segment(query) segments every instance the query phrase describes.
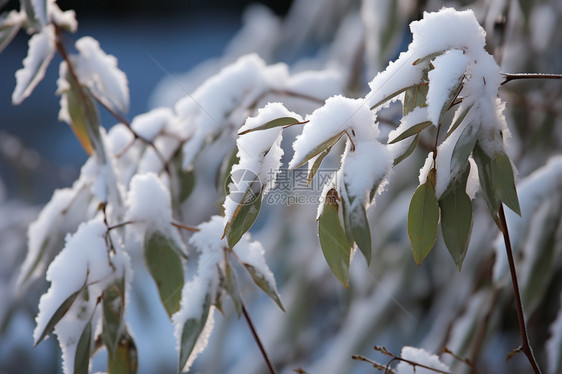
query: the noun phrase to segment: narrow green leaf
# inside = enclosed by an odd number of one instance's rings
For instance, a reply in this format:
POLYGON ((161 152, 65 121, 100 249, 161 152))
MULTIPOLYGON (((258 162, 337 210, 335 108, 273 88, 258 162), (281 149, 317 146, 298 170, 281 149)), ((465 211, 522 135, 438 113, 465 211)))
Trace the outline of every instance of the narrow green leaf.
POLYGON ((411 87, 406 90, 403 105, 403 114, 404 116, 408 114, 413 111, 417 107, 427 107, 426 99, 429 87, 429 85, 417 85, 412 87, 411 87))
POLYGON ((404 92, 411 88, 418 86, 424 85, 428 85, 428 82, 423 82, 421 83, 415 84, 411 86, 405 87, 401 89, 396 91, 393 93, 382 99, 378 102, 370 107, 370 111, 381 105, 404 92))
POLYGON ((420 123, 419 123, 407 129, 399 135, 394 139, 388 142, 390 143, 387 144, 393 144, 409 137, 418 134, 426 128, 430 126, 433 123, 430 121, 425 121, 420 123))
POLYGON ((280 117, 282 118, 275 119, 257 127, 243 131, 238 134, 239 136, 255 131, 270 129, 272 128, 284 126, 289 126, 297 124, 301 124, 304 122, 301 122, 294 118, 290 117, 280 117))
POLYGON ((446 245, 459 271, 461 270, 463 262, 467 252, 473 225, 473 212, 472 203, 469 196, 465 193, 467 180, 470 170, 470 164, 469 163, 463 172, 461 177, 455 181, 454 185, 443 195, 439 201, 439 205, 441 214, 441 222, 442 234, 446 245))
POLYGON ((350 213, 349 218, 353 239, 365 257, 368 265, 370 265, 371 259, 372 250, 371 245, 371 233, 366 213, 365 206, 358 203, 350 213))
POLYGON ((468 113, 471 109, 473 105, 471 105, 467 107, 455 121, 454 123, 448 131, 446 135, 446 138, 448 138, 460 125, 467 115, 468 113))
POLYGON ((251 276, 255 284, 260 288, 281 308, 281 310, 285 311, 281 301, 277 290, 274 284, 271 284, 260 270, 251 265, 247 263, 242 263, 248 272, 251 276))
POLYGON ((41 334, 39 338, 34 344, 34 346, 38 345, 43 339, 53 331, 57 323, 61 320, 71 307, 74 302, 84 287, 81 287, 80 289, 69 296, 57 309, 47 324, 45 328, 41 334))
POLYGON ((147 233, 145 238, 144 255, 146 265, 157 286, 162 303, 170 317, 180 309, 181 292, 184 284, 183 268, 178 252, 180 251, 172 240, 168 238, 162 233, 157 231, 147 233))
POLYGON ((498 226, 501 227, 498 218, 498 213, 501 201, 496 195, 494 186, 492 172, 493 174, 492 166, 492 162, 490 158, 479 146, 477 143, 473 151, 473 156, 478 168, 479 179, 483 195, 492 217, 498 226))
POLYGON ((240 296, 240 292, 236 275, 232 268, 228 259, 225 259, 225 268, 224 272, 218 264, 217 266, 219 274, 219 282, 224 290, 226 291, 231 298, 233 302, 234 306, 239 318, 240 318, 242 311, 242 304, 240 296))
POLYGON ((351 257, 352 244, 348 240, 345 231, 340 222, 338 211, 339 208, 338 203, 339 198, 336 189, 331 189, 326 195, 324 202, 323 210, 318 220, 318 233, 322 250, 327 262, 335 276, 342 284, 345 288, 349 288, 349 268, 351 257))
POLYGON ((408 233, 412 247, 415 261, 419 266, 432 249, 436 239, 438 229, 439 215, 439 206, 436 198, 434 189, 429 180, 427 182, 419 186, 416 190, 412 198, 409 208, 407 223, 408 233))
POLYGON ((207 321, 209 315, 211 303, 211 296, 208 292, 201 307, 201 313, 198 318, 192 318, 187 320, 184 324, 181 337, 178 372, 181 372, 188 360, 207 321))
POLYGON ((331 147, 328 147, 320 154, 318 156, 315 160, 309 172, 307 179, 307 186, 309 186, 316 173, 321 165, 323 159, 327 156, 331 149, 331 147))
POLYGON ((469 123, 462 132, 455 146, 451 157, 450 168, 450 174, 453 179, 456 175, 460 172, 462 168, 467 162, 470 155, 475 147, 478 136, 479 125, 474 123, 469 123))
POLYGON ((330 148, 345 134, 345 131, 342 131, 323 142, 317 146, 311 151, 301 160, 299 160, 297 164, 294 168, 298 168, 299 167, 321 153, 330 148))
POLYGON ((116 348, 115 354, 108 358, 108 374, 136 374, 138 369, 138 354, 135 342, 129 334, 125 331, 121 337, 118 345, 116 348))
POLYGON ((491 162, 492 174, 492 181, 497 197, 507 205, 514 212, 521 216, 521 213, 518 198, 514 180, 514 176, 511 162, 506 154, 502 152, 494 153, 494 157, 491 162))
POLYGON ((78 342, 75 354, 74 365, 74 374, 86 374, 88 373, 92 339, 92 324, 89 320, 82 332, 78 342))
POLYGON ((262 198, 262 193, 261 184, 257 176, 256 177, 255 182, 251 183, 234 213, 232 218, 229 223, 225 226, 225 230, 223 236, 227 236, 227 241, 230 249, 232 249, 245 233, 251 228, 258 216, 261 208, 262 198), (257 186, 260 186, 258 191, 257 186))
POLYGON ((423 62, 434 59, 434 58, 439 56, 445 53, 446 52, 444 49, 443 51, 435 52, 425 56, 421 58, 416 59, 413 63, 412 65, 417 65, 423 62))
MULTIPOLYGON (((405 152, 394 160, 393 165, 393 167, 397 165, 408 157, 413 153, 419 142, 420 135, 418 134, 417 134, 408 147, 405 152)), ((371 196, 371 201, 373 196, 374 198, 374 193, 372 193, 371 196)))
POLYGON ((103 296, 103 308, 102 331, 102 340, 108 351, 109 356, 112 357, 115 353, 115 351, 122 333, 123 326, 124 304, 125 291, 124 290, 124 278, 121 281, 110 284, 104 291, 103 296))
POLYGON ((441 123, 443 117, 446 113, 451 107, 453 103, 460 93, 463 87, 463 75, 461 75, 458 79, 457 84, 453 90, 451 91, 449 96, 447 100, 444 104, 441 110, 441 112, 439 118, 439 123, 441 123))

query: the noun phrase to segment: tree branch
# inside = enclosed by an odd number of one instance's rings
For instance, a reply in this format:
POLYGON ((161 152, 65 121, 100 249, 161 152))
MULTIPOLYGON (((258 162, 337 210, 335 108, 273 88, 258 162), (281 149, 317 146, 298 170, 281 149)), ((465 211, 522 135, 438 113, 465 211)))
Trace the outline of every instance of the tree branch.
POLYGON ((255 341, 259 348, 266 363, 270 373, 272 374, 276 374, 275 368, 274 368, 264 347, 258 335, 250 316, 249 315, 245 305, 241 299, 241 305, 243 314, 248 324, 255 341))
POLYGON ((530 345, 528 337, 526 324, 524 316, 516 271, 510 239, 503 206, 503 204, 500 204, 499 212, 499 216, 502 232, 504 239, 511 276, 514 293, 522 344, 520 349, 527 357, 532 367, 535 374, 540 374, 541 371, 537 363, 530 345))
POLYGON ((532 79, 562 79, 562 74, 553 74, 531 73, 519 73, 515 74, 505 73, 501 73, 504 77, 504 81, 500 84, 503 85, 513 80, 532 79))

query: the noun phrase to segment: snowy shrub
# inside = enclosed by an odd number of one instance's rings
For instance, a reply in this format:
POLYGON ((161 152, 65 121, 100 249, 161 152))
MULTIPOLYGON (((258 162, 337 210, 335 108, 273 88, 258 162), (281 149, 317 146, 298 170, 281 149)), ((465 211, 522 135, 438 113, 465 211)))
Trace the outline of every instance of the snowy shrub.
MULTIPOLYGON (((329 64, 298 72, 282 63, 269 64, 256 54, 247 54, 231 61, 171 108, 161 107, 125 120, 129 104, 128 82, 115 57, 105 53, 95 38, 81 37, 71 47, 63 36, 78 29, 74 11, 61 11, 54 0, 22 2, 21 10, 3 14, 0 50, 22 26, 30 33, 28 54, 17 73, 12 102, 17 105, 32 93, 56 53, 62 57, 57 85, 60 102, 59 120, 67 122, 90 157, 72 187, 56 191, 28 230, 28 253, 19 273, 17 287, 26 287, 43 276, 51 285, 40 299, 34 335, 35 345, 54 332, 62 351, 64 373, 85 373, 92 369, 91 359, 102 346, 107 352, 108 373, 135 373, 144 354, 126 317, 132 299, 143 292, 132 281, 143 261, 175 333, 178 371, 189 371, 198 355, 206 348, 215 324, 215 310, 244 316, 271 372, 277 364, 289 370, 301 365, 315 372, 349 372, 352 355, 383 339, 403 348, 399 357, 380 347, 374 349, 390 358, 387 366, 356 356, 383 371, 396 361, 395 373, 448 372, 475 368, 481 344, 502 341, 500 313, 513 310, 508 287, 513 283, 522 351, 535 371, 539 370, 528 339, 525 318, 551 302, 547 290, 561 291, 555 275, 560 268, 562 192, 562 158, 552 156, 544 167, 526 166, 525 177, 519 179, 508 111, 499 87, 508 81, 539 76, 504 74, 487 44, 487 34, 472 10, 440 9, 410 23, 411 43, 361 90, 363 77, 353 66, 373 72, 395 38, 387 36, 383 45, 372 40, 396 29, 375 16, 376 2, 365 0, 357 10, 339 0, 322 12, 340 23, 329 64), (317 184, 316 206, 312 211, 303 204, 280 209, 265 206, 281 189, 287 172, 304 172, 304 185, 317 184), (250 280, 275 303, 258 305, 269 348, 277 346, 268 358, 243 300, 251 295, 250 280), (446 247, 453 261, 435 257, 421 268, 412 266, 411 255, 404 255, 408 240, 415 264, 421 265, 434 248, 446 247), (119 122, 107 131, 100 125, 98 109, 108 110, 119 122), (378 56, 365 56, 368 66, 348 58, 352 47, 378 56), (305 317, 316 318, 319 327, 312 329, 305 317), (483 214, 479 201, 484 202, 491 220, 483 214), (434 356, 443 348, 451 357, 434 356), (353 34, 364 42, 349 43, 353 34), (328 301, 336 308, 321 310, 328 301), (280 316, 274 305, 292 318, 280 316), (478 275, 485 263, 489 273, 478 275), (346 290, 335 287, 334 277, 346 290), (417 280, 425 270, 428 279, 417 280)), ((561 369, 562 313, 551 313, 547 345, 539 350, 550 373, 561 369)), ((389 0, 380 6, 401 24, 415 11, 389 0)), ((231 372, 260 372, 264 367, 249 353, 250 361, 237 358, 231 372)), ((311 14, 321 2, 297 1, 287 21, 298 19, 299 6, 311 14)), ((251 12, 277 31, 282 25, 262 10, 251 12)), ((233 46, 252 36, 242 31, 233 46)), ((486 356, 486 367, 499 367, 486 356)), ((503 350, 513 339, 499 345, 503 350)))

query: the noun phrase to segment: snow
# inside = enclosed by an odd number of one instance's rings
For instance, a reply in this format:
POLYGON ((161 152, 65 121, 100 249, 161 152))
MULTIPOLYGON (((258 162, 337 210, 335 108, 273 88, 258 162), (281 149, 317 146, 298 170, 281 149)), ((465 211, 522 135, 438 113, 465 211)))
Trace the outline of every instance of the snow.
POLYGON ((436 67, 428 73, 429 83, 429 87, 426 100, 428 107, 429 118, 436 127, 439 123, 440 117, 442 110, 447 110, 443 107, 450 99, 461 80, 468 64, 468 57, 460 50, 450 50, 444 54, 436 57, 432 64, 436 67))
POLYGON ((55 53, 55 28, 51 25, 47 25, 41 32, 34 35, 29 39, 29 47, 27 56, 23 61, 23 68, 19 69, 15 74, 16 80, 16 86, 12 95, 12 100, 13 104, 18 105, 30 95, 39 82, 43 79, 46 70, 55 53))
MULTIPOLYGON (((401 351, 401 358, 420 364, 436 369, 448 372, 450 369, 439 360, 438 356, 430 354, 422 349, 408 346, 404 346, 401 351)), ((406 362, 402 361, 395 367, 396 374, 433 374, 435 371, 424 368, 418 366, 414 366, 406 362)))
POLYGON ((158 108, 149 112, 136 116, 133 120, 131 124, 132 129, 141 137, 149 141, 153 141, 156 137, 173 118, 173 113, 171 109, 167 108, 158 108))
POLYGON ((150 232, 155 231, 168 232, 172 217, 170 195, 168 190, 157 176, 151 172, 144 174, 138 174, 133 177, 130 183, 130 188, 126 203, 127 208, 126 221, 130 221, 134 222, 136 226, 142 227, 150 232))
POLYGON ((268 284, 274 289, 276 289, 276 283, 273 274, 266 263, 265 258, 265 251, 261 243, 257 241, 249 242, 249 235, 245 240, 238 243, 235 247, 235 251, 240 260, 245 264, 252 266, 258 273, 262 275, 268 284))
POLYGON ((477 166, 476 163, 472 157, 469 157, 470 169, 469 175, 467 181, 466 192, 470 199, 473 200, 480 187, 480 183, 479 179, 477 166))
POLYGON ((76 41, 75 46, 79 54, 72 57, 76 73, 80 82, 90 88, 95 97, 101 100, 105 105, 116 108, 122 112, 127 112, 129 107, 129 91, 127 77, 117 66, 117 60, 114 56, 106 54, 100 47, 98 41, 90 37, 84 37, 76 41))
POLYGON ((287 82, 287 90, 319 99, 332 96, 342 91, 344 83, 342 75, 340 71, 333 69, 327 69, 329 70, 313 71, 305 71, 291 76, 287 82))
MULTIPOLYGON (((250 172, 259 178, 261 186, 265 187, 263 191, 264 196, 275 184, 275 179, 281 167, 281 159, 283 152, 281 147, 282 133, 282 127, 278 127, 269 129, 254 131, 238 136, 236 143, 237 144, 239 161, 237 164, 233 165, 231 173, 235 175, 250 172)), ((259 109, 256 116, 247 118, 245 124, 240 128, 240 132, 258 127, 275 119, 283 117, 291 117, 296 119, 297 121, 302 122, 301 116, 288 110, 280 103, 269 103, 264 107, 259 109)), ((228 198, 224 201, 225 215, 225 223, 230 221, 239 203, 238 199, 228 198)), ((241 179, 229 187, 230 192, 234 189, 238 192, 244 191, 253 183, 251 178, 241 179)))
POLYGON ((326 100, 325 105, 317 109, 310 115, 304 118, 310 122, 305 125, 302 132, 293 143, 294 155, 289 164, 289 168, 295 168, 304 161, 307 155, 317 147, 331 138, 349 129, 356 131, 358 138, 367 134, 371 137, 378 135, 378 128, 375 128, 373 115, 366 104, 364 100, 347 98, 340 95, 336 95, 326 100), (370 135, 369 132, 376 132, 370 135))
POLYGON ((56 3, 56 0, 48 0, 47 6, 48 16, 52 22, 62 29, 65 29, 73 33, 76 32, 78 24, 76 18, 76 14, 74 10, 62 11, 56 3))
POLYGON ((420 185, 424 184, 427 180, 427 176, 428 176, 430 170, 433 168, 434 164, 433 156, 433 152, 429 152, 429 153, 424 163, 424 164, 420 170, 419 177, 418 177, 420 185))

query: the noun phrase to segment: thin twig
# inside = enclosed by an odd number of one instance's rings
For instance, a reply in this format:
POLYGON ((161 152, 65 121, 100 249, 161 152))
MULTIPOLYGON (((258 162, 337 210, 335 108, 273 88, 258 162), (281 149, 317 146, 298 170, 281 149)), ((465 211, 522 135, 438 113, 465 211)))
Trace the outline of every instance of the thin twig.
POLYGON ((532 79, 562 79, 562 74, 553 74, 531 73, 518 73, 514 74, 506 73, 501 73, 504 77, 504 81, 500 84, 503 85, 513 80, 532 79))
POLYGON ((268 368, 271 374, 277 374, 262 343, 258 335, 250 316, 249 315, 245 305, 241 299, 241 305, 243 314, 248 324, 252 334, 260 350, 268 368))
POLYGON ((171 225, 180 229, 181 229, 192 232, 197 232, 201 230, 198 228, 182 224, 182 223, 171 221, 173 222, 170 222, 171 225))
POLYGON ((514 293, 518 319, 522 342, 521 350, 527 357, 532 367, 535 374, 540 374, 541 372, 534 356, 532 348, 529 342, 527 330, 522 304, 514 260, 507 224, 503 207, 503 204, 500 204, 499 212, 499 216, 502 232, 504 239, 511 276, 514 293))

